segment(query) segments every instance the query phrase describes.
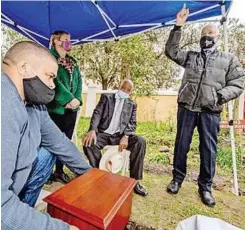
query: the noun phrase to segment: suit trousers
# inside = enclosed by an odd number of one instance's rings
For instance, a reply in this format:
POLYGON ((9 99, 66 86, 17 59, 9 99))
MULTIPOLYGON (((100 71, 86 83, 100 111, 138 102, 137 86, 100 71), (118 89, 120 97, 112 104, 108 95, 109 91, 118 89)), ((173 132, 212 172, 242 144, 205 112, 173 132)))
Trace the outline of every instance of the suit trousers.
POLYGON ((199 135, 200 171, 198 179, 198 186, 201 191, 211 191, 211 187, 214 175, 215 175, 216 158, 217 148, 217 137, 219 132, 219 128, 220 116, 216 114, 204 113, 193 112, 179 106, 177 117, 177 134, 175 144, 174 157, 174 161, 173 178, 177 183, 182 183, 186 175, 187 159, 187 154, 189 151, 192 138, 195 127, 197 127, 199 135))
MULTIPOLYGON (((134 135, 130 135, 128 141, 128 145, 127 150, 131 151, 130 156, 130 177, 135 179, 140 181, 143 177, 143 173, 144 159, 146 148, 146 142, 144 138, 139 136, 134 135)), ((121 135, 117 133, 112 135, 101 132, 97 134, 97 143, 93 144, 89 147, 83 147, 85 155, 86 155, 88 159, 91 166, 95 168, 99 168, 99 166, 100 160, 102 156, 101 151, 105 146, 110 145, 119 145, 122 135, 121 135)))

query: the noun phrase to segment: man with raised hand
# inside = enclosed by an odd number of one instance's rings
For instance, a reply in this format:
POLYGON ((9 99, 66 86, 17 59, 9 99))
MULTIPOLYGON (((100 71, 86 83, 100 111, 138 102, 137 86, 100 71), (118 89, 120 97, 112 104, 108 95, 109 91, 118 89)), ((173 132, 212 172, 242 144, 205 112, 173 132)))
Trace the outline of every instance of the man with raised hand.
POLYGON ((226 52, 222 52, 217 49, 219 44, 220 34, 218 28, 213 24, 209 24, 202 29, 200 41, 201 52, 191 51, 182 51, 179 46, 182 32, 181 29, 185 23, 189 15, 189 10, 184 6, 182 10, 177 15, 176 20, 176 24, 170 33, 165 52, 168 57, 179 65, 185 68, 185 70, 178 96, 177 133, 175 144, 173 172, 173 178, 166 190, 172 194, 177 194, 186 175, 186 170, 187 154, 189 151, 194 129, 197 127, 199 134, 200 143, 199 147, 200 155, 200 171, 198 179, 199 194, 203 203, 208 206, 215 206, 215 201, 211 192, 211 188, 215 172, 217 148, 217 137, 219 132, 220 114, 222 110, 222 105, 238 97, 243 92, 244 86, 244 72, 237 57, 230 53, 226 52))

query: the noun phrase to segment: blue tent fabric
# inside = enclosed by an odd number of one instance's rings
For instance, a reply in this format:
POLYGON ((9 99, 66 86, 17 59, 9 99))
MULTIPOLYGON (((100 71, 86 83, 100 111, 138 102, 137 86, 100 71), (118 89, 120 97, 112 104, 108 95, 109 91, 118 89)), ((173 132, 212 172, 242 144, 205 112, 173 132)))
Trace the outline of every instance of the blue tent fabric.
MULTIPOLYGON (((184 1, 94 1, 89 1, 2 1, 2 22, 13 29, 30 38, 48 47, 51 33, 56 30, 64 30, 69 32, 76 45, 89 41, 96 40, 117 39, 124 35, 140 32, 148 29, 155 28, 158 22, 158 27, 170 25, 175 18, 178 11, 182 8, 184 1), (93 36, 90 40, 86 38, 93 36)), ((191 13, 199 12, 189 17, 188 21, 195 21, 215 16, 221 15, 221 5, 224 4, 227 11, 230 6, 232 0, 214 1, 192 1, 189 0, 185 2, 191 13)))

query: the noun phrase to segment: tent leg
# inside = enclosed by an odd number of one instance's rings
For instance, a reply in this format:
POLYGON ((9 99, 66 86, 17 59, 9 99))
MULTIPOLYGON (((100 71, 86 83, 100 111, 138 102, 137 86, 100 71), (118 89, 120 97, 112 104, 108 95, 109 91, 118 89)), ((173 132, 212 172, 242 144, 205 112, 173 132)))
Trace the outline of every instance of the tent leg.
MULTIPOLYGON (((230 122, 230 133, 231 143, 232 155, 233 173, 234 192, 237 197, 239 194, 238 183, 237 170, 236 157, 235 142, 234 129, 233 122, 230 122)), ((224 40, 224 44, 225 52, 228 52, 228 38, 227 27, 227 23, 225 19, 223 22, 224 40)), ((228 105, 229 121, 233 121, 233 105, 231 101, 227 103, 229 104, 228 105)), ((222 5, 221 8, 223 17, 226 17, 226 12, 225 5, 222 5)))
MULTIPOLYGON (((230 127, 230 131, 231 143, 232 155, 233 171, 233 177, 234 187, 234 191, 235 195, 239 196, 238 181, 237 170, 236 157, 235 142, 234 129, 233 125, 231 126, 230 127)), ((228 104, 229 120, 229 121, 233 120, 233 107, 232 102, 229 102, 228 104)))

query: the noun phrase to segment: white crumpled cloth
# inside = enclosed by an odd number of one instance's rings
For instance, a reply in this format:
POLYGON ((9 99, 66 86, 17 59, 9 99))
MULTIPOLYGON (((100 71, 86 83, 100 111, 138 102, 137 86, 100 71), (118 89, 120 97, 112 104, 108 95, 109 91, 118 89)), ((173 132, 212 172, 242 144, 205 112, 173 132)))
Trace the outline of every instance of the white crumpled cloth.
POLYGON ((200 215, 197 215, 193 216, 178 223, 176 230, 241 230, 241 229, 230 224, 224 221, 217 218, 213 218, 200 215))

